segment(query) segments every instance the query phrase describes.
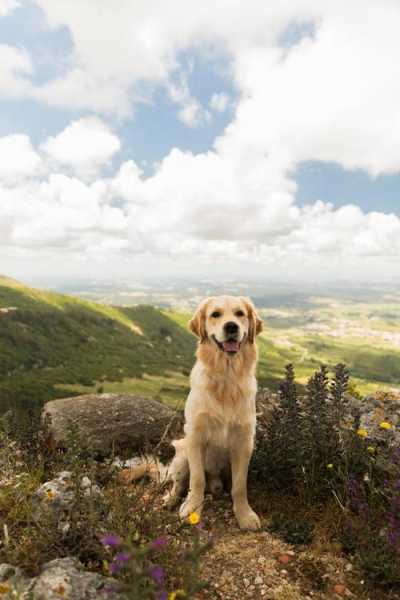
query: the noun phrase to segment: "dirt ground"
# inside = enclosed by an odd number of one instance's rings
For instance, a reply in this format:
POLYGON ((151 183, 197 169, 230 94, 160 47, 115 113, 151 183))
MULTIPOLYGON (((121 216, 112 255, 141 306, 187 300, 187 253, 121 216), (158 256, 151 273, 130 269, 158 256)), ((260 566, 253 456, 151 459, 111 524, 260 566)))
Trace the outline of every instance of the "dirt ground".
MULTIPOLYGON (((371 588, 363 575, 351 561, 340 550, 334 543, 328 543, 316 535, 313 542, 310 546, 287 545, 278 537, 265 530, 257 532, 243 532, 239 530, 232 512, 229 496, 219 500, 206 503, 202 517, 204 536, 212 535, 213 545, 204 559, 202 573, 209 586, 199 597, 203 600, 239 600, 247 598, 269 600, 337 600, 343 598, 349 598, 355 600, 379 600, 400 599, 400 591, 371 588)), ((268 525, 271 515, 264 511, 264 514, 260 512, 264 528, 268 525)))

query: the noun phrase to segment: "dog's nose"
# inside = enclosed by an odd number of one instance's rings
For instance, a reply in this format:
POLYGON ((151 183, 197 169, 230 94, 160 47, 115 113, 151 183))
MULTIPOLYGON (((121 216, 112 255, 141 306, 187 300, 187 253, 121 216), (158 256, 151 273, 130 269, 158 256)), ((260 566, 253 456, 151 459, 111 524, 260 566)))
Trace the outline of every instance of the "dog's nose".
POLYGON ((224 324, 224 329, 227 334, 235 334, 237 333, 239 328, 237 324, 234 322, 228 322, 224 324))

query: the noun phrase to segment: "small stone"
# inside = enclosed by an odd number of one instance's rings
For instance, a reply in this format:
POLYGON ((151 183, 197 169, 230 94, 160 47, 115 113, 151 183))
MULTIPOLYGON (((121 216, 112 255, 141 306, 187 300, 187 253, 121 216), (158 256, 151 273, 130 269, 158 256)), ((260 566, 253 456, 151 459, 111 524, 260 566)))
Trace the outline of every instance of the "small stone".
POLYGON ((262 577, 258 576, 254 579, 254 584, 257 585, 261 585, 263 584, 263 580, 262 577))
POLYGON ((246 588, 247 587, 250 585, 250 580, 246 578, 245 579, 244 577, 243 582, 246 588))
POLYGON ((342 584, 336 584, 333 589, 334 593, 339 594, 337 595, 344 596, 346 593, 346 587, 342 584))
POLYGON ((288 552, 287 550, 287 555, 288 555, 292 557, 296 556, 295 555, 295 552, 293 550, 289 550, 288 552))
POLYGON ((286 553, 279 556, 278 561, 282 564, 288 564, 290 561, 291 560, 290 556, 286 553))
POLYGON ((288 573, 289 572, 285 569, 281 569, 280 573, 283 575, 287 575, 288 573))

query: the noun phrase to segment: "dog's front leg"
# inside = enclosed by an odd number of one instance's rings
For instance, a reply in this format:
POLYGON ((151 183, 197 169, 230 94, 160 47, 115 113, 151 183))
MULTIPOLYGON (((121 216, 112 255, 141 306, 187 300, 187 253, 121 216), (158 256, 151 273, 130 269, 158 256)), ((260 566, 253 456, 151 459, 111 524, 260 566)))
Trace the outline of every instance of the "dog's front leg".
POLYGON ((247 482, 248 468, 253 449, 253 431, 251 426, 238 426, 234 427, 232 434, 231 458, 232 478, 232 496, 234 513, 241 529, 246 529, 255 530, 260 528, 260 521, 258 516, 251 508, 248 502, 247 493, 247 482))
POLYGON ((204 500, 205 484, 205 474, 204 461, 205 449, 204 440, 201 431, 195 430, 185 437, 186 452, 189 465, 189 492, 187 497, 181 506, 180 511, 180 518, 187 518, 192 512, 196 512, 200 516, 204 500))

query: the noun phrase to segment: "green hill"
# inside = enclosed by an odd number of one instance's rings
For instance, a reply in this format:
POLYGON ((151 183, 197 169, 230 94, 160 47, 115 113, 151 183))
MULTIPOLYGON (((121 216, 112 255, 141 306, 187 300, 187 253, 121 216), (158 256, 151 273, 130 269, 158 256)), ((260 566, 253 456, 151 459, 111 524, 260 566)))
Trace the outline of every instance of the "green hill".
POLYGON ((129 383, 142 392, 156 393, 160 391, 159 381, 168 379, 183 392, 182 384, 193 362, 195 340, 186 330, 167 314, 149 306, 141 306, 129 308, 114 308, 55 293, 41 291, 27 287, 6 277, 0 277, 0 411, 12 406, 25 407, 34 407, 49 399, 100 387, 122 386, 124 382, 134 379, 129 383), (180 379, 177 386, 176 378, 180 379))

